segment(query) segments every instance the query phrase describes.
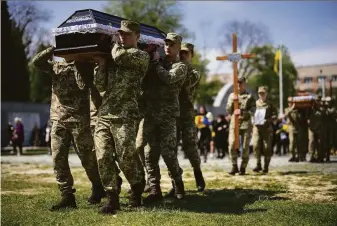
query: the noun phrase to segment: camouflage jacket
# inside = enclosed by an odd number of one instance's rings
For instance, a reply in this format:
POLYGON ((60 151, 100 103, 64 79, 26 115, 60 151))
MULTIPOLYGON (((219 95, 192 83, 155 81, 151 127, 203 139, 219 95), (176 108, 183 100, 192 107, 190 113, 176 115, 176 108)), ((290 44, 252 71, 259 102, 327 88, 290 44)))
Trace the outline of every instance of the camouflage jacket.
MULTIPOLYGON (((256 104, 255 99, 252 95, 245 91, 239 95, 239 109, 241 110, 241 114, 239 117, 239 128, 242 129, 246 129, 251 128, 252 124, 251 120, 256 108, 256 104)), ((235 118, 234 112, 234 108, 233 93, 231 93, 228 98, 227 104, 226 107, 227 112, 232 115, 231 117, 230 128, 234 128, 235 118)))
POLYGON ((311 109, 309 117, 309 127, 311 131, 315 132, 319 132, 321 127, 322 119, 322 113, 318 108, 314 108, 312 109, 311 109))
POLYGON ((147 53, 136 48, 132 48, 126 49, 118 44, 115 44, 111 52, 112 58, 113 59, 100 64, 97 69, 97 72, 94 79, 94 84, 100 92, 105 92, 102 98, 102 102, 97 115, 111 118, 134 119, 136 120, 140 118, 138 103, 141 91, 141 82, 148 68, 149 56, 147 53))
POLYGON ((54 121, 58 120, 66 122, 89 122, 90 118, 89 107, 89 89, 82 77, 81 74, 85 70, 81 70, 79 64, 73 62, 71 63, 50 61, 53 54, 54 47, 51 47, 39 53, 33 58, 32 62, 34 66, 52 75, 52 91, 50 115, 50 119, 54 121))
POLYGON ((264 127, 262 128, 271 127, 272 123, 272 117, 275 116, 277 117, 277 109, 268 101, 264 102, 260 99, 256 101, 256 110, 261 109, 266 109, 265 116, 265 120, 264 125, 257 125, 258 128, 264 127))
POLYGON ((201 77, 199 72, 191 67, 191 65, 188 65, 188 70, 186 78, 183 84, 179 95, 179 99, 180 111, 181 117, 187 117, 192 115, 193 116, 195 115, 194 104, 195 96, 197 87, 198 87, 200 80, 201 77))
POLYGON ((301 118, 299 111, 297 109, 290 107, 289 107, 285 109, 285 115, 287 118, 287 123, 289 127, 289 130, 294 131, 292 132, 297 133, 299 130, 301 126, 301 118))
POLYGON ((155 61, 150 63, 149 69, 145 79, 144 78, 143 87, 144 91, 143 100, 145 100, 145 114, 149 116, 158 117, 160 118, 169 116, 176 117, 180 116, 179 101, 179 94, 183 83, 186 77, 187 71, 187 66, 183 63, 178 61, 170 62, 165 59, 161 59, 160 61, 155 61))

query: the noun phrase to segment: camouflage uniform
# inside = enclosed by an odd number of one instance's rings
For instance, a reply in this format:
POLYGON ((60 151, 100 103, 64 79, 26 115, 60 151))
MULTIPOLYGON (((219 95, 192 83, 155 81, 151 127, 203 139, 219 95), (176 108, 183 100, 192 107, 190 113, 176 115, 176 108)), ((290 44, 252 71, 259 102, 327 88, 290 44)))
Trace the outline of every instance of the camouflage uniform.
POLYGON ((135 149, 136 133, 137 125, 139 118, 138 100, 140 93, 140 83, 142 78, 147 70, 149 57, 147 53, 135 48, 130 48, 126 49, 118 44, 114 44, 111 53, 112 57, 112 61, 106 62, 106 64, 100 64, 95 79, 95 84, 100 91, 105 90, 101 105, 98 112, 98 117, 94 136, 97 159, 101 178, 104 188, 110 193, 117 193, 116 188, 118 177, 117 167, 114 156, 115 155, 120 167, 131 186, 144 183, 144 172, 135 149))
MULTIPOLYGON (((186 78, 183 84, 179 95, 180 115, 177 122, 177 141, 179 142, 181 132, 182 139, 183 149, 193 168, 196 169, 200 169, 200 157, 198 152, 197 139, 197 130, 194 121, 195 116, 195 112, 193 104, 195 99, 196 89, 199 83, 200 79, 200 74, 197 70, 193 69, 191 65, 188 64, 188 70, 186 78)), ((181 48, 181 51, 190 51, 188 44, 184 43, 181 48)))
POLYGON ((314 106, 311 110, 310 112, 309 119, 309 151, 311 158, 310 157, 310 162, 316 162, 318 158, 319 159, 322 159, 322 147, 323 143, 321 141, 323 137, 320 135, 322 135, 321 130, 322 117, 322 113, 318 107, 314 106))
POLYGON ((336 110, 333 106, 331 101, 331 97, 326 97, 325 100, 326 104, 327 122, 327 140, 326 145, 327 145, 325 154, 326 160, 326 161, 330 161, 330 152, 334 145, 334 139, 335 135, 334 133, 336 129, 336 123, 337 115, 336 110))
POLYGON ((92 152, 93 145, 93 141, 90 130, 89 95, 89 91, 80 73, 78 65, 73 62, 71 63, 49 61, 53 54, 54 47, 50 47, 35 56, 32 63, 37 67, 47 72, 52 73, 52 92, 50 118, 53 123, 51 131, 51 146, 55 172, 60 191, 65 194, 74 192, 73 185, 74 181, 70 171, 68 159, 69 148, 72 141, 75 148, 90 180, 93 184, 99 185, 101 184, 98 171, 96 158, 94 152, 92 152))
MULTIPOLYGON (((263 150, 264 158, 264 172, 266 173, 268 172, 268 168, 271 158, 273 152, 272 147, 273 132, 272 125, 272 117, 277 117, 277 111, 275 107, 268 101, 264 102, 260 99, 256 101, 256 112, 261 109, 265 109, 264 118, 264 122, 258 125, 256 124, 254 125, 252 138, 253 140, 253 145, 254 151, 257 161, 257 167, 253 170, 257 172, 262 170, 261 165, 261 150, 263 150), (262 147, 259 145, 262 144, 262 147)), ((267 87, 262 86, 258 88, 258 93, 267 92, 267 87)))
POLYGON ((294 107, 289 107, 285 109, 285 115, 287 118, 288 129, 289 135, 289 148, 292 155, 291 159, 288 161, 298 161, 299 151, 299 137, 298 133, 300 125, 300 116, 298 110, 293 108, 294 107))
POLYGON ((299 118, 299 122, 300 124, 298 133, 299 139, 299 147, 298 151, 299 157, 299 161, 306 161, 306 155, 308 152, 309 146, 309 142, 308 144, 309 139, 308 134, 309 136, 308 129, 309 129, 308 125, 309 113, 309 109, 298 109, 300 117, 299 118))
MULTIPOLYGON (((187 66, 183 63, 178 61, 170 62, 166 58, 159 61, 151 61, 148 72, 144 82, 144 93, 146 104, 143 133, 147 144, 145 148, 145 157, 148 174, 149 184, 151 188, 151 192, 156 195, 161 194, 160 187, 160 180, 161 178, 159 164, 159 157, 162 155, 173 181, 183 186, 182 181, 182 170, 179 165, 176 153, 175 154, 176 144, 176 121, 180 114, 179 109, 179 92, 187 74, 187 66)), ((179 39, 181 43, 181 37, 173 33, 168 33, 168 37, 176 41, 179 39)))
MULTIPOLYGON (((243 175, 249 160, 249 145, 251 138, 252 129, 252 125, 251 118, 255 111, 255 98, 248 92, 244 91, 243 93, 239 94, 239 109, 241 110, 241 114, 239 117, 239 136, 241 136, 243 153, 242 154, 242 161, 240 170, 243 175)), ((229 96, 228 101, 226 107, 227 112, 232 115, 231 118, 229 132, 229 147, 230 157, 232 162, 233 168, 232 172, 237 171, 237 162, 238 154, 234 147, 235 137, 234 131, 235 121, 234 109, 233 92, 229 96)), ((246 80, 241 76, 238 81, 244 82, 246 80)))

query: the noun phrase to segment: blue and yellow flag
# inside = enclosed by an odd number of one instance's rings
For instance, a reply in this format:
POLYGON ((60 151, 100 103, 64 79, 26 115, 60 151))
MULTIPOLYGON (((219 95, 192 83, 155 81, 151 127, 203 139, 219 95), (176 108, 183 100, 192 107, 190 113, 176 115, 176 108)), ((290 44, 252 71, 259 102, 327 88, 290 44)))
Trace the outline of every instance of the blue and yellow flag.
POLYGON ((278 49, 275 54, 274 65, 274 70, 277 74, 278 72, 278 65, 280 58, 281 53, 279 49, 278 49))

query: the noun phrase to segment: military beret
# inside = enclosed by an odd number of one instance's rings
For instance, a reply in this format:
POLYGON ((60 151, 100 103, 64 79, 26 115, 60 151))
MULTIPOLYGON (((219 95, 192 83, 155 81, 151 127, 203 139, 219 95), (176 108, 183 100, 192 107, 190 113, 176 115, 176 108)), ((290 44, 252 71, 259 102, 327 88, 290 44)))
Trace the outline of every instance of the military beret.
POLYGON ((140 24, 136 22, 129 20, 122 20, 120 25, 120 29, 118 31, 120 32, 121 31, 129 33, 135 32, 136 33, 140 33, 140 24))
POLYGON ((175 33, 167 33, 167 35, 165 41, 172 41, 172 42, 181 44, 182 40, 182 37, 179 35, 175 33))
POLYGON ((189 51, 193 52, 194 48, 194 45, 190 43, 182 43, 181 46, 181 51, 189 51))
POLYGON ((268 87, 264 86, 260 86, 258 89, 258 93, 263 93, 268 92, 268 87))

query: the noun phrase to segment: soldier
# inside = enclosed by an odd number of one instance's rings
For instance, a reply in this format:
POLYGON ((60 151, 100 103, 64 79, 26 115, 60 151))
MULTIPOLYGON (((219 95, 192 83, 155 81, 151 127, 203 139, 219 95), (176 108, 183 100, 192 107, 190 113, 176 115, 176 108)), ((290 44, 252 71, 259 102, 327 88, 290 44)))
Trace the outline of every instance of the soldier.
POLYGON ((184 186, 182 178, 182 170, 179 165, 176 153, 176 121, 180 114, 179 109, 179 92, 185 79, 187 72, 187 66, 183 63, 179 61, 179 53, 182 39, 178 34, 172 33, 168 33, 165 42, 165 53, 166 55, 164 59, 159 59, 158 53, 150 63, 149 68, 144 85, 144 95, 146 102, 146 106, 144 122, 144 138, 147 143, 145 150, 145 157, 150 189, 150 194, 144 201, 149 203, 161 200, 163 198, 160 186, 160 176, 159 159, 161 154, 168 168, 169 174, 174 184, 176 198, 181 200, 184 196, 184 186))
POLYGON ((264 86, 260 86, 258 89, 259 98, 256 102, 256 109, 254 122, 253 135, 253 143, 254 151, 257 161, 257 166, 252 170, 255 172, 259 172, 262 170, 261 163, 261 150, 263 150, 264 158, 264 164, 263 173, 268 173, 268 169, 272 154, 273 150, 272 149, 272 141, 273 137, 272 118, 277 116, 277 110, 267 99, 268 92, 268 88, 264 86))
POLYGON ((320 111, 319 104, 320 99, 316 99, 314 103, 310 112, 308 123, 309 125, 309 150, 310 156, 311 156, 309 161, 312 162, 317 162, 318 159, 322 159, 322 145, 321 138, 322 140, 321 134, 322 112, 320 111))
POLYGON ((246 90, 245 78, 241 76, 238 79, 238 84, 234 84, 239 86, 239 91, 240 93, 238 98, 234 93, 230 93, 226 107, 227 112, 232 115, 230 124, 229 139, 229 150, 232 163, 232 170, 228 173, 234 176, 237 172, 240 175, 245 175, 246 168, 249 160, 249 143, 251 139, 252 125, 251 119, 253 114, 254 114, 256 105, 254 97, 249 93, 246 90), (238 152, 235 150, 234 145, 235 138, 234 131, 235 122, 234 121, 235 115, 239 115, 239 134, 241 137, 243 149, 242 154, 242 162, 240 168, 240 173, 239 171, 237 163, 238 152), (239 108, 234 112, 234 102, 235 98, 239 100, 239 108))
POLYGON ((300 125, 299 120, 300 122, 300 116, 298 110, 296 109, 291 97, 289 97, 288 100, 288 108, 285 109, 285 113, 283 117, 283 118, 287 118, 288 129, 289 137, 289 148, 292 155, 292 156, 289 160, 289 162, 298 162, 299 160, 298 154, 299 150, 299 138, 298 134, 300 125))
POLYGON ((330 160, 331 149, 333 148, 334 139, 335 133, 334 135, 334 130, 336 130, 336 121, 337 115, 336 110, 333 105, 333 103, 331 97, 330 98, 329 96, 325 98, 325 102, 327 115, 327 140, 326 144, 327 146, 325 155, 326 157, 326 162, 329 162, 330 160))
POLYGON ((86 73, 84 65, 77 62, 67 60, 63 62, 50 61, 53 55, 54 47, 50 47, 36 55, 32 61, 35 67, 52 74, 52 94, 51 101, 50 120, 53 121, 51 132, 51 146, 54 165, 57 181, 62 197, 60 202, 52 207, 51 210, 56 210, 68 207, 76 208, 76 204, 73 186, 74 181, 70 171, 68 159, 70 144, 72 141, 89 179, 92 184, 92 194, 88 201, 93 204, 98 203, 105 194, 99 176, 95 154, 92 152, 93 144, 93 139, 91 135, 90 128, 89 96, 88 85, 93 80, 91 72, 86 73))
MULTIPOLYGON (((177 144, 180 139, 180 132, 182 137, 182 145, 186 156, 189 160, 193 168, 196 184, 198 191, 203 191, 205 187, 205 182, 202 173, 200 165, 201 164, 197 144, 197 134, 196 127, 194 123, 195 112, 193 104, 195 99, 195 92, 200 80, 200 73, 196 70, 192 68, 191 63, 192 58, 194 54, 194 45, 190 43, 182 43, 180 53, 180 59, 188 66, 188 70, 186 78, 182 86, 179 96, 180 116, 177 121, 177 144)), ((168 196, 173 196, 175 192, 173 187, 167 195, 168 196)))
POLYGON ((144 171, 137 154, 135 145, 137 129, 137 125, 139 121, 139 112, 138 101, 141 89, 140 85, 141 81, 145 74, 148 66, 149 57, 147 53, 138 49, 137 44, 140 37, 140 25, 134 21, 123 20, 118 31, 120 40, 122 44, 115 43, 111 51, 112 58, 108 60, 101 58, 96 76, 95 84, 100 91, 106 90, 102 99, 102 104, 99 109, 97 122, 94 135, 96 152, 101 179, 107 194, 108 202, 98 211, 101 213, 113 214, 120 208, 118 191, 116 186, 118 182, 118 173, 115 158, 117 159, 120 168, 123 172, 131 187, 131 193, 129 203, 131 207, 137 207, 141 205, 141 196, 145 186, 144 171))
MULTIPOLYGON (((90 127, 92 136, 94 137, 94 134, 97 121, 98 114, 98 110, 101 105, 102 101, 102 96, 104 95, 104 91, 100 93, 95 85, 91 83, 89 89, 90 87, 90 127)), ((122 179, 119 175, 118 177, 117 187, 118 195, 121 191, 122 179)), ((94 75, 96 75, 98 69, 98 65, 95 69, 94 75)), ((116 171, 120 173, 120 169, 117 167, 116 171)), ((93 147, 93 152, 95 152, 95 144, 93 147)), ((88 68, 88 72, 90 69, 91 68, 88 68)))

